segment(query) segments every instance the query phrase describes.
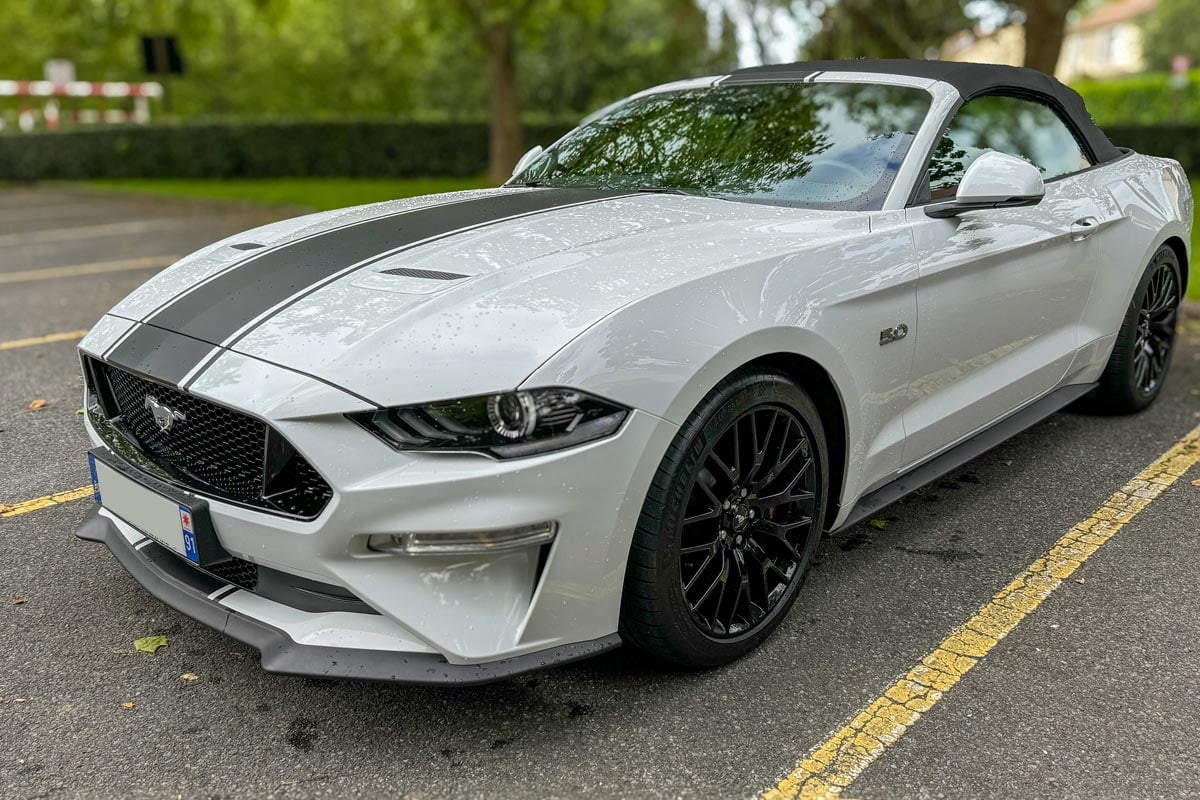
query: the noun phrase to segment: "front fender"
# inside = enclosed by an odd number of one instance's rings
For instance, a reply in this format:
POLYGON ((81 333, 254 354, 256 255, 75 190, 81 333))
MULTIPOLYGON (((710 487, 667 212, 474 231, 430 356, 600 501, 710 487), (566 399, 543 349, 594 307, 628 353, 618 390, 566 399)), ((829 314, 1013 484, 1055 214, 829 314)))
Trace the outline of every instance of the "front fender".
POLYGON ((570 385, 681 424, 721 379, 750 361, 783 353, 802 356, 819 364, 828 373, 843 402, 847 441, 846 468, 842 499, 844 505, 899 468, 903 439, 901 416, 906 397, 913 341, 881 349, 875 319, 907 323, 915 335, 915 263, 887 272, 863 267, 861 275, 872 274, 874 282, 854 278, 855 270, 827 270, 815 277, 787 257, 775 263, 741 267, 735 281, 718 275, 642 299, 609 315, 555 354, 524 381, 523 386, 570 385))

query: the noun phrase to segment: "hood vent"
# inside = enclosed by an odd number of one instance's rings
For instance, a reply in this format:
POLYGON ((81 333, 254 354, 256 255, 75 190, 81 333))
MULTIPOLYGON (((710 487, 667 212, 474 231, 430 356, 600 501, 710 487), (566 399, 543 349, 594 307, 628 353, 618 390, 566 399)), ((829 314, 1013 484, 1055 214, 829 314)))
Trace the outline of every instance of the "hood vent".
POLYGON ((458 273, 411 268, 401 267, 386 270, 382 270, 379 274, 385 274, 403 277, 443 281, 451 281, 464 279, 471 276, 458 273))
POLYGON ((230 245, 231 248, 238 250, 244 251, 262 248, 264 244, 252 242, 246 242, 244 243, 239 243, 230 245))

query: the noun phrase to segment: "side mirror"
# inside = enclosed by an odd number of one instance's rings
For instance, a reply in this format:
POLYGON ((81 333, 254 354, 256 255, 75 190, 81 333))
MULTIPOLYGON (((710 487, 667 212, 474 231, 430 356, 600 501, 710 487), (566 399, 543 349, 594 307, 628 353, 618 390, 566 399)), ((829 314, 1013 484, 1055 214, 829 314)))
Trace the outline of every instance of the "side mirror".
POLYGON ((970 210, 1036 205, 1043 197, 1045 192, 1040 170, 1028 162, 1014 156, 994 151, 990 151, 981 155, 967 168, 959 185, 954 200, 925 206, 927 216, 939 218, 952 217, 970 210))
POLYGON ((514 177, 525 170, 529 166, 544 152, 544 148, 540 145, 536 145, 530 149, 519 159, 512 172, 512 176, 514 177))

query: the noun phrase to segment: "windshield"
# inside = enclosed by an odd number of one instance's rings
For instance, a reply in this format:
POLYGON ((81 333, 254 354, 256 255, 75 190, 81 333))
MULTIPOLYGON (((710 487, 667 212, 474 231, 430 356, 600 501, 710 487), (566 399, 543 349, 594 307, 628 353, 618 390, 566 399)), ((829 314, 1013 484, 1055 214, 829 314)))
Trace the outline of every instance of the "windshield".
POLYGON ((662 92, 633 99, 570 134, 514 179, 515 184, 618 189, 676 190, 708 196, 831 209, 878 210, 930 106, 930 95, 922 89, 880 84, 850 83, 780 83, 740 85, 662 92))

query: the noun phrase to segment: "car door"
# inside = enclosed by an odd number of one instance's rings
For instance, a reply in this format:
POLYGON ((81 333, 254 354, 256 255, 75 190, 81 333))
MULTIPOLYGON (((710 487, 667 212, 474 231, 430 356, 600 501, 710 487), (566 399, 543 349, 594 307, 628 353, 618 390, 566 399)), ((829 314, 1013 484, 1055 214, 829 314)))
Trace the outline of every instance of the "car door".
POLYGON ((905 420, 906 440, 902 458, 907 466, 922 461, 1053 389, 1065 374, 1079 346, 1078 327, 1094 281, 1099 205, 1086 194, 1085 180, 1072 175, 1091 165, 1084 150, 1055 110, 1032 99, 989 94, 969 101, 956 113, 929 162, 927 200, 951 199, 966 166, 990 148, 1026 159, 1040 168, 1047 186, 1044 199, 1035 206, 972 211, 947 220, 927 217, 919 205, 907 209, 921 266, 917 297, 919 331, 905 420))

